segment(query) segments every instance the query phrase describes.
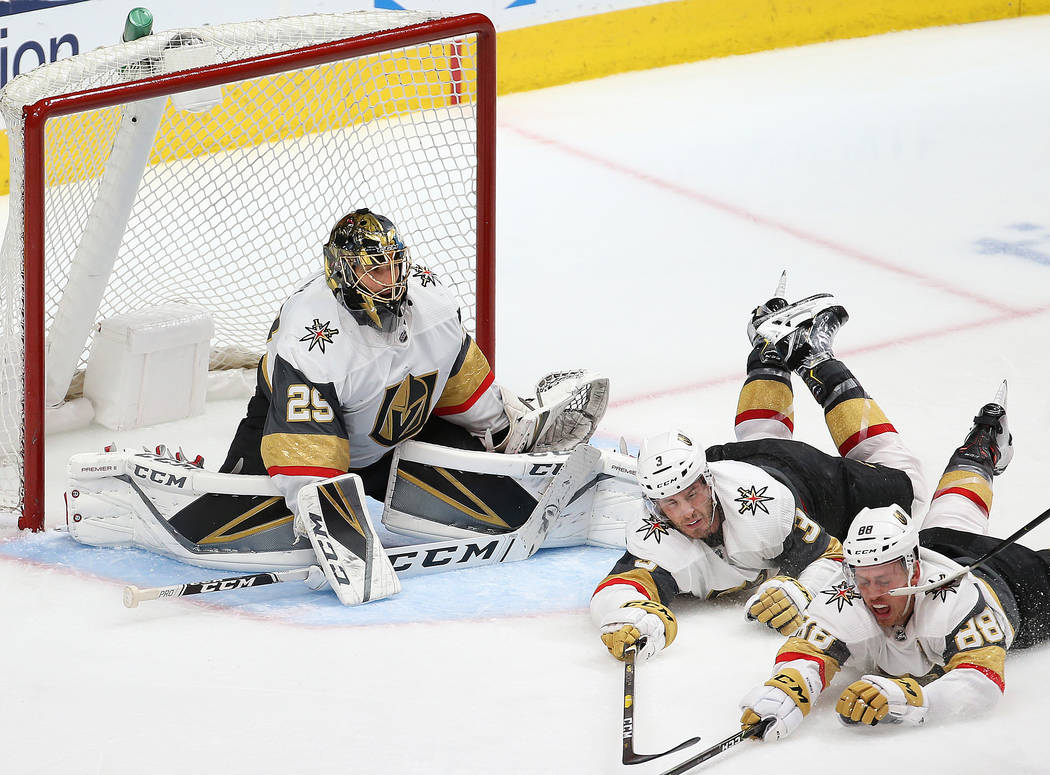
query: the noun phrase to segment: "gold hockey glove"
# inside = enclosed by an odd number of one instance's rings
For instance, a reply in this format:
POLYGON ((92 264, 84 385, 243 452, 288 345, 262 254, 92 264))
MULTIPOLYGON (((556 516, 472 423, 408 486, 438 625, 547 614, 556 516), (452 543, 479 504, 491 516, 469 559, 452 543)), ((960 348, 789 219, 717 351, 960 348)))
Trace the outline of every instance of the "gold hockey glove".
POLYGON ((625 649, 645 638, 645 643, 637 653, 644 660, 652 657, 655 653, 673 642, 677 633, 677 621, 670 609, 663 605, 653 601, 631 601, 609 613, 603 620, 601 626, 601 638, 612 656, 623 661, 625 649))
POLYGON ((746 603, 746 618, 751 621, 758 621, 783 634, 789 636, 795 633, 802 624, 802 615, 812 598, 808 590, 794 578, 783 576, 776 576, 766 581, 746 603))
POLYGON ((873 726, 884 720, 890 723, 922 724, 927 711, 922 688, 913 678, 892 678, 867 674, 847 687, 840 696, 836 708, 843 722, 849 724, 863 723, 873 726))

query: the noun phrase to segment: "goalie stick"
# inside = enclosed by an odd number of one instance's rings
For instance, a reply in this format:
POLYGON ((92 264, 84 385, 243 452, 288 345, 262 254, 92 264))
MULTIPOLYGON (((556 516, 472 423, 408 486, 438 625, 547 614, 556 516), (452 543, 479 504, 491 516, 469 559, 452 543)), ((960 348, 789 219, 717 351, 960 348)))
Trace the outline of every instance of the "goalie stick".
POLYGON ((768 726, 773 723, 774 718, 766 718, 756 724, 746 728, 712 746, 704 751, 668 770, 659 775, 682 775, 691 771, 699 765, 735 746, 742 741, 750 737, 762 735, 768 726))
POLYGON ((307 579, 311 567, 275 572, 266 572, 206 581, 159 587, 142 588, 132 585, 124 587, 123 601, 126 608, 136 608, 140 602, 165 597, 177 597, 261 586, 290 581, 301 581, 307 579))
POLYGON ((634 724, 633 719, 635 703, 634 691, 637 649, 646 641, 644 639, 624 650, 623 742, 622 763, 626 765, 633 765, 652 760, 678 751, 700 741, 701 737, 694 737, 662 753, 650 754, 640 754, 636 753, 633 746, 634 724))
POLYGON ((1050 508, 1033 519, 969 565, 963 567, 959 570, 935 580, 918 585, 897 588, 890 590, 889 595, 894 596, 901 596, 914 595, 930 591, 950 584, 986 562, 1014 543, 1024 535, 1045 521, 1050 517, 1050 508))
MULTIPOLYGON (((575 449, 549 484, 527 520, 514 532, 463 539, 450 539, 422 544, 385 548, 386 554, 400 578, 527 559, 535 553, 572 497, 582 487, 601 461, 601 453, 597 448, 581 444, 575 449)), ((153 588, 125 587, 124 602, 127 607, 136 607, 140 601, 232 590, 283 582, 305 580, 310 572, 309 567, 277 572, 264 572, 207 581, 153 588)))

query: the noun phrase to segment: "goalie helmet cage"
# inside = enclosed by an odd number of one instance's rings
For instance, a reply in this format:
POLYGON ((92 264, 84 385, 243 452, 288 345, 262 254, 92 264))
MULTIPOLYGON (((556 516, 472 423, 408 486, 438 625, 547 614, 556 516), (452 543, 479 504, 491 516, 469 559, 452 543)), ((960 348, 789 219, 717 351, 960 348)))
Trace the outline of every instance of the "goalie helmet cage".
POLYGON ((413 261, 434 271, 462 302, 464 323, 494 362, 495 30, 483 14, 451 16, 416 11, 358 11, 204 27, 161 33, 46 64, 12 80, 0 95, 11 146, 11 193, 0 296, 0 509, 17 513, 19 528, 38 530, 44 526, 44 409, 73 396, 72 377, 86 366, 90 338, 101 318, 174 300, 208 308, 215 320, 212 367, 255 366, 280 305, 309 276, 322 270, 321 247, 337 218, 362 205, 393 218, 410 246, 413 261))

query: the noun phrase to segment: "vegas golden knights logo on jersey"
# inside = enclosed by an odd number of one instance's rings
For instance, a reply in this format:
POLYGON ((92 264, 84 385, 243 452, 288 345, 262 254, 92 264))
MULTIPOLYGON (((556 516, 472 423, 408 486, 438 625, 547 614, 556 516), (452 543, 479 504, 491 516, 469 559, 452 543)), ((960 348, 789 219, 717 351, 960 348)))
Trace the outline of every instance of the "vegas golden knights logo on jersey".
POLYGON ((430 409, 437 379, 437 371, 419 376, 409 374, 402 382, 388 387, 382 400, 370 437, 378 443, 387 446, 393 446, 416 435, 420 431, 430 415, 430 409))

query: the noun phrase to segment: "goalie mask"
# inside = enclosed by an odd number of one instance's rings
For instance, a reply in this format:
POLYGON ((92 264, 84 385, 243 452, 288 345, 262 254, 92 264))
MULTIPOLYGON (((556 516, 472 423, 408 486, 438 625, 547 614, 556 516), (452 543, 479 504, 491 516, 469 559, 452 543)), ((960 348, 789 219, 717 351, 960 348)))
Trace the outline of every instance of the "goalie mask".
POLYGON ((409 252, 392 221, 365 208, 357 210, 342 217, 335 226, 324 248, 326 282, 339 299, 358 321, 373 326, 381 331, 392 329, 407 297, 407 280, 410 267, 409 252))

